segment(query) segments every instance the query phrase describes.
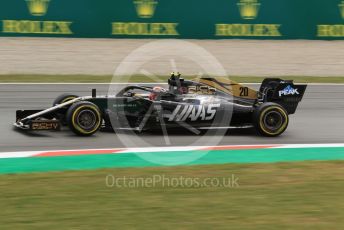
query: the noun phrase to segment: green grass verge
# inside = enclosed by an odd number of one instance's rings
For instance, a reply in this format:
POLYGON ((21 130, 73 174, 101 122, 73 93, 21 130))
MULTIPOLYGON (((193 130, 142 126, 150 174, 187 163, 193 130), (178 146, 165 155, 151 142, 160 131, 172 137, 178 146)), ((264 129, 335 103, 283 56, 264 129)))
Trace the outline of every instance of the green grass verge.
MULTIPOLYGON (((18 82, 33 83, 58 83, 62 82, 69 83, 99 83, 122 82, 166 82, 169 76, 157 76, 154 80, 146 76, 142 75, 136 75, 129 77, 114 77, 110 75, 0 75, 0 83, 14 83, 18 82)), ((301 76, 287 76, 281 78, 286 79, 293 79, 299 83, 344 83, 344 77, 323 77, 301 76)), ((266 77, 244 76, 230 76, 231 79, 238 82, 247 83, 259 83, 266 77)), ((194 78, 194 76, 186 76, 185 79, 190 79, 194 78)))
POLYGON ((329 162, 308 162, 265 164, 231 164, 181 167, 157 168, 115 169, 88 171, 12 175, 0 175, 1 229, 151 229, 271 229, 341 229, 344 224, 344 183, 342 174, 344 167, 342 160, 329 162), (177 178, 181 176, 195 178, 217 178, 230 177, 233 173, 238 179, 239 187, 230 188, 220 187, 201 188, 191 187, 163 187, 161 183, 153 187, 122 188, 116 187, 106 187, 105 178, 109 173, 118 178, 151 178, 155 175, 177 178))

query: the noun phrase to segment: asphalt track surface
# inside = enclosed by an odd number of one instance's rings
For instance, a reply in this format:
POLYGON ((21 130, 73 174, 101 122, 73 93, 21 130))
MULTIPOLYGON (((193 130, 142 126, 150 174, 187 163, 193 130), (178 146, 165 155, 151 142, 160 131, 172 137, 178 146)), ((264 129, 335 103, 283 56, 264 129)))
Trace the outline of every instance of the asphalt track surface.
MULTIPOLYGON (((18 109, 40 109, 50 107, 54 98, 63 93, 68 92, 72 92, 82 96, 91 94, 91 88, 97 88, 99 94, 107 94, 109 85, 56 84, 54 85, 44 84, 0 84, 0 152, 19 151, 48 150, 109 148, 134 147, 143 147, 141 146, 128 146, 122 143, 117 133, 101 132, 91 137, 78 137, 68 130, 64 130, 60 132, 47 132, 31 133, 19 132, 13 129, 12 125, 15 120, 15 111, 18 109)), ((290 123, 286 132, 279 137, 271 138, 257 136, 253 130, 247 129, 241 129, 231 130, 224 136, 218 135, 219 145, 263 144, 336 143, 344 143, 344 85, 309 85, 303 100, 299 105, 297 112, 290 117, 290 123)), ((168 137, 171 145, 182 146, 192 145, 200 136, 182 131, 169 133, 168 137)), ((141 138, 152 146, 167 146, 162 135, 158 133, 144 133, 139 136, 141 138)), ((131 133, 120 133, 121 137, 132 138, 131 133)), ((209 145, 209 143, 204 142, 203 145, 209 145)))

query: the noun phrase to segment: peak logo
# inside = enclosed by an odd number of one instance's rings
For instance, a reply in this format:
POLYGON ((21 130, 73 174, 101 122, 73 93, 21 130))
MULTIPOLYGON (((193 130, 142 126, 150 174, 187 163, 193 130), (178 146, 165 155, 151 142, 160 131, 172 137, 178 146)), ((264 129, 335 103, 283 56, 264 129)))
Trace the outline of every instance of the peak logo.
POLYGON ((154 16, 156 6, 158 2, 155 0, 135 0, 134 2, 138 16, 141 18, 150 18, 154 16))
POLYGON ((50 0, 25 0, 27 3, 30 14, 34 16, 43 16, 47 13, 50 0))
POLYGON ((292 88, 289 84, 287 87, 280 91, 279 92, 279 97, 283 96, 294 95, 299 95, 298 89, 296 89, 292 88))
POLYGON ((239 8, 240 14, 243 19, 255 19, 258 15, 260 7, 261 4, 257 1, 259 0, 240 0, 239 4, 238 2, 237 4, 239 8))

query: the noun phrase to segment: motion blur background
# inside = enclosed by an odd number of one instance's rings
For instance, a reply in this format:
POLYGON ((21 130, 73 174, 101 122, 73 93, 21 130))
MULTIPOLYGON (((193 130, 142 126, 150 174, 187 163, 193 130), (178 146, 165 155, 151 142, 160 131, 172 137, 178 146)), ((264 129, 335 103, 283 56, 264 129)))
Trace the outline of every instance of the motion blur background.
MULTIPOLYGON (((342 76, 344 63, 342 51, 344 45, 341 41, 344 37, 344 0, 233 0, 204 0, 200 1, 192 0, 127 0, 105 1, 83 0, 3 0, 0 9, 0 48, 0 74, 80 74, 111 75, 119 63, 134 49, 154 39, 197 39, 191 41, 205 48, 218 59, 230 75, 271 76, 275 75, 342 76)), ((170 67, 153 59, 150 70, 157 74, 168 74, 170 67)), ((183 74, 195 74, 196 69, 187 63, 179 67, 183 74)))

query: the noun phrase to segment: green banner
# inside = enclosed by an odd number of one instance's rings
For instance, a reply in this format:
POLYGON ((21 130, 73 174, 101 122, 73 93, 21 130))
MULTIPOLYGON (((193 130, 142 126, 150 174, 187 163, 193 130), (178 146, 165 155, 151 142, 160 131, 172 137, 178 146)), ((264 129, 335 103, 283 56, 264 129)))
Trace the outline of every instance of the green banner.
POLYGON ((254 39, 344 39, 344 0, 2 0, 0 10, 0 36, 43 36, 66 37, 105 38, 176 38, 209 39, 245 38, 254 39))

